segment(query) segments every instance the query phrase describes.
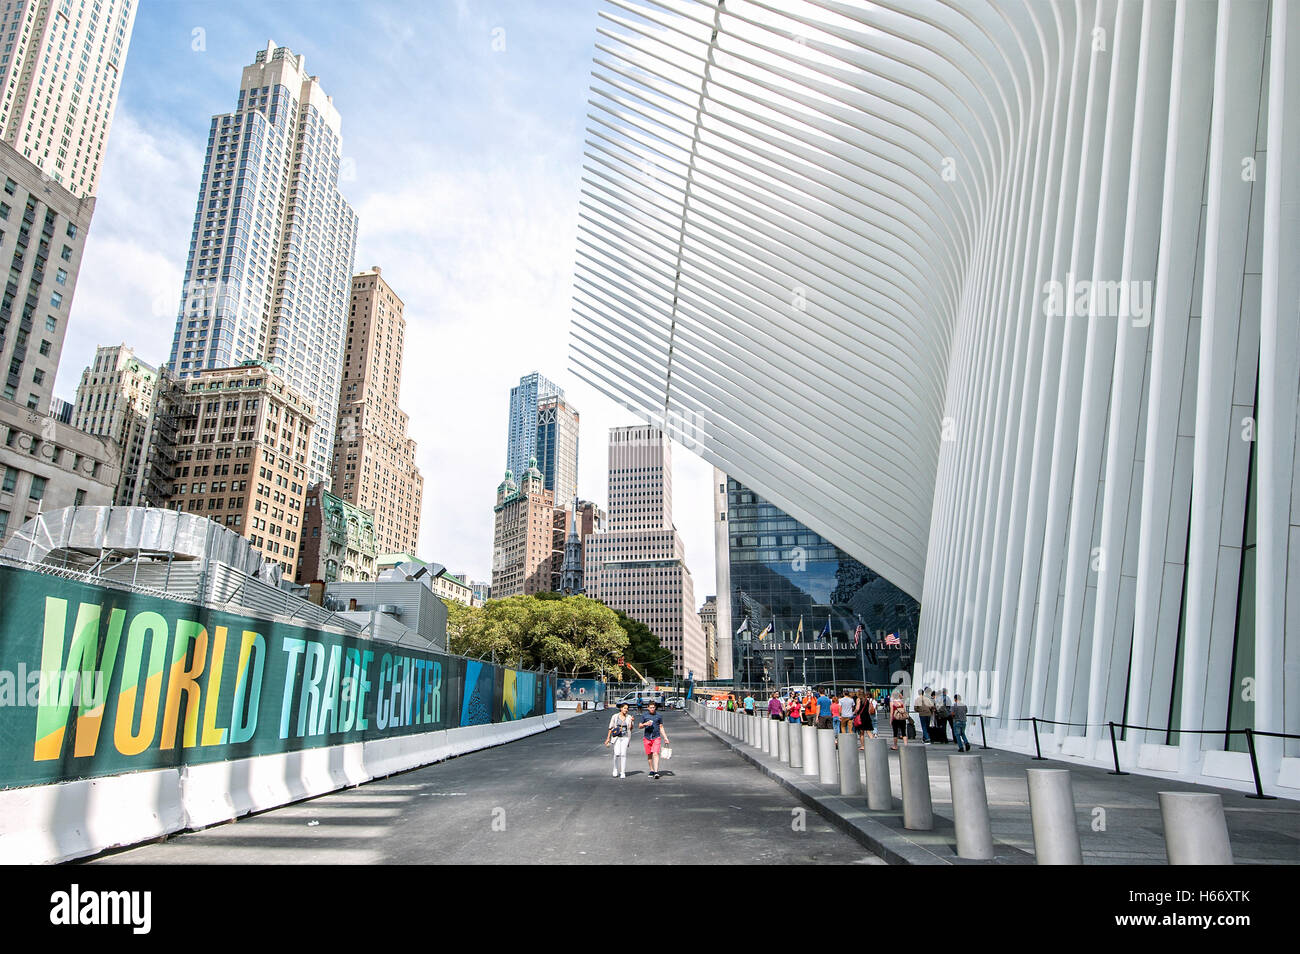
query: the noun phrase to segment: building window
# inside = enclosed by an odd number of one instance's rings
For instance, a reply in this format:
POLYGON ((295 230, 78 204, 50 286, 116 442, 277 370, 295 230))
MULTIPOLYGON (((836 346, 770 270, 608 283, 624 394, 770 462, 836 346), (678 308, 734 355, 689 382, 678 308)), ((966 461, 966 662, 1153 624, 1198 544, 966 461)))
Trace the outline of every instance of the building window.
POLYGON ((6 467, 4 472, 2 485, 0 483, 0 492, 7 493, 12 493, 15 489, 18 471, 11 467, 6 467))
POLYGON ((81 506, 85 502, 86 492, 84 489, 78 489, 75 494, 74 502, 74 506, 81 506))
POLYGON ((38 501, 42 500, 47 482, 45 477, 33 476, 31 482, 29 493, 29 499, 33 501, 38 501))
POLYGON ((7 178, 5 182, 5 192, 10 195, 14 195, 16 190, 16 182, 11 178, 7 178))
POLYGON ((62 294, 56 291, 51 293, 50 301, 51 307, 60 307, 62 299, 62 294))
POLYGON ((76 225, 70 222, 67 227, 66 233, 69 238, 75 238, 77 234, 77 229, 76 225))

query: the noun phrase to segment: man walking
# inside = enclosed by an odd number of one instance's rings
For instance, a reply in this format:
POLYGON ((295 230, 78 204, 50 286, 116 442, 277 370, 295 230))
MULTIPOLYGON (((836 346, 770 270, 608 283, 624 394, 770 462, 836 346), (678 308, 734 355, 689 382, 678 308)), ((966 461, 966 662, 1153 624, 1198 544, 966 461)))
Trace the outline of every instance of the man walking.
POLYGON ((751 693, 746 693, 744 700, 744 711, 747 716, 754 716, 755 701, 751 693))
POLYGON ((827 729, 832 727, 831 722, 831 711, 832 705, 831 700, 827 692, 824 689, 817 700, 818 710, 818 718, 817 727, 821 729, 827 729))
POLYGON ((769 719, 777 721, 782 721, 784 717, 784 707, 779 697, 778 693, 774 691, 771 694, 768 705, 769 719))
POLYGON ((929 730, 930 720, 935 708, 934 704, 926 691, 929 687, 925 687, 918 694, 914 704, 914 710, 918 717, 922 733, 922 744, 931 744, 929 730))
POLYGON ((853 720, 855 712, 855 699, 846 690, 839 701, 840 717, 840 733, 852 733, 853 729, 853 720))
POLYGON ((958 693, 954 698, 954 703, 951 710, 954 740, 958 746, 958 752, 969 751, 971 747, 965 733, 967 718, 967 706, 962 702, 962 698, 958 693))
POLYGON ((644 730, 643 746, 649 765, 649 777, 656 780, 660 778, 659 763, 662 744, 668 744, 669 740, 663 730, 663 717, 657 711, 657 704, 652 700, 648 705, 646 715, 640 725, 644 730))

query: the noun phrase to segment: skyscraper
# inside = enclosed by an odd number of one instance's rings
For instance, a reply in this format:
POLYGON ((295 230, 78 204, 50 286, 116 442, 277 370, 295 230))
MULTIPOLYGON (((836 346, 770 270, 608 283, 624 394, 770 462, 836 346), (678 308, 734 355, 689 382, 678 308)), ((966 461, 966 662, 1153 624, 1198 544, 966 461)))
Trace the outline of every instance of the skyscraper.
POLYGON ((378 265, 353 277, 332 466, 332 492, 343 500, 373 514, 378 552, 417 552, 422 504, 423 478, 415 463, 416 442, 407 436, 408 415, 398 407, 404 348, 405 323, 402 302, 383 278, 378 265))
POLYGON ((506 469, 515 475, 522 475, 528 468, 530 459, 538 457, 538 412, 542 402, 549 398, 564 398, 564 391, 539 373, 535 372, 520 378, 520 384, 511 389, 509 417, 506 469))
POLYGON ((108 438, 117 448, 120 469, 119 484, 113 501, 116 506, 132 505, 138 497, 143 464, 149 449, 148 433, 159 379, 158 370, 140 359, 130 347, 122 345, 97 347, 93 363, 84 369, 77 391, 72 420, 74 426, 88 433, 108 438))
POLYGON ((718 631, 718 674, 746 684, 788 684, 792 682, 888 684, 892 673, 912 665, 921 609, 914 598, 734 478, 719 475, 724 504, 715 514, 717 528, 715 557, 720 587, 717 611, 718 631), (884 643, 886 636, 896 636, 898 645, 884 643), (795 641, 802 620, 803 636, 795 641))
POLYGON ((691 575, 685 564, 684 545, 672 522, 672 490, 671 445, 662 430, 645 425, 610 429, 608 486, 609 490, 608 531, 586 537, 584 583, 587 594, 645 624, 673 654, 676 674, 705 676, 707 659, 703 628, 696 608, 691 575))
POLYGON ((286 578, 293 578, 301 543, 307 491, 306 460, 314 427, 314 408, 291 388, 269 365, 251 360, 237 367, 205 370, 185 382, 187 390, 178 417, 175 440, 176 452, 172 489, 163 506, 204 516, 247 538, 267 560, 280 566, 286 578))
POLYGON ((504 598, 521 594, 531 595, 552 590, 552 572, 554 564, 554 523, 556 512, 552 491, 544 489, 542 476, 532 459, 517 484, 509 471, 498 487, 494 512, 494 555, 492 567, 492 593, 494 598, 504 598))
POLYGON ((77 5, 67 0, 16 0, 0 13, 0 34, 5 38, 0 57, 0 138, 76 198, 94 196, 137 8, 137 0, 82 0, 77 5))
POLYGON ((560 395, 540 400, 537 416, 537 436, 536 440, 538 467, 544 477, 544 486, 554 492, 557 503, 563 504, 577 493, 577 478, 579 415, 560 395))
POLYGON ((182 377, 258 359, 273 365, 292 388, 314 407, 317 420, 307 458, 311 481, 328 480, 334 441, 357 225, 355 214, 338 190, 342 119, 316 77, 306 74, 304 58, 270 42, 243 71, 235 110, 212 117, 181 302, 168 365, 182 377))

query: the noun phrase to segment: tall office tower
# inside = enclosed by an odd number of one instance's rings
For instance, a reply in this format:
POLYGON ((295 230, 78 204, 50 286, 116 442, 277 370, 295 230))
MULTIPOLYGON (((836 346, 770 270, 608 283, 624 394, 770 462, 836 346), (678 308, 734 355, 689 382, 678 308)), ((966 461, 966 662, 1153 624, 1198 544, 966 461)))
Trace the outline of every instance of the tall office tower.
POLYGON ((579 415, 560 395, 541 400, 538 407, 536 440, 538 467, 543 474, 545 488, 553 491, 558 505, 570 501, 577 491, 579 415))
POLYGON ((315 414, 313 406, 294 391, 274 369, 262 362, 247 362, 238 367, 204 370, 185 382, 186 395, 177 426, 174 482, 165 506, 206 516, 248 539, 268 561, 279 564, 285 577, 294 576, 301 537, 308 484, 307 465, 315 414))
POLYGON ((520 384, 511 388, 506 469, 515 475, 521 475, 528 469, 530 459, 538 457, 537 439, 538 435, 538 413, 542 403, 549 398, 564 398, 564 393, 560 388, 539 373, 535 372, 520 378, 520 384))
POLYGON ((715 510, 715 562, 718 572, 718 673, 745 685, 807 683, 889 685, 893 673, 912 666, 920 621, 920 605, 913 597, 734 478, 714 471, 723 502, 715 510))
POLYGON ((491 589, 493 598, 504 598, 521 594, 529 595, 552 591, 553 541, 555 510, 553 493, 543 487, 543 478, 533 459, 517 485, 509 471, 498 488, 494 513, 494 552, 491 589))
POLYGON ((142 465, 147 455, 149 444, 148 437, 159 378, 157 369, 140 359, 130 347, 122 345, 97 347, 93 363, 84 369, 76 394, 71 424, 87 433, 108 438, 117 448, 120 477, 113 503, 120 506, 130 505, 137 496, 142 465))
POLYGON ((718 630, 718 603, 716 595, 709 595, 698 611, 705 637, 707 653, 707 678, 713 679, 719 677, 718 664, 719 651, 718 630))
POLYGON ((643 424, 610 430, 608 487, 609 491, 608 530, 586 538, 585 593, 645 624, 672 651, 677 675, 705 676, 707 660, 704 632, 696 608, 691 575, 686 566, 683 542, 672 523, 671 445, 663 431, 643 424))
POLYGON ((0 142, 0 177, 4 182, 0 200, 0 263, 8 261, 11 266, 0 303, 0 362, 4 398, 44 414, 50 403, 87 231, 96 200, 77 197, 59 185, 43 180, 40 171, 8 146, 0 142))
POLYGON ((316 77, 306 74, 304 58, 270 42, 243 71, 235 111, 212 118, 178 317, 168 365, 183 378, 256 359, 274 365, 286 383, 314 407, 318 423, 313 432, 307 467, 312 481, 328 480, 335 432, 357 224, 355 214, 338 190, 341 119, 316 77))
POLYGON ((113 116, 137 6, 136 0, 16 0, 0 13, 0 33, 5 37, 0 59, 0 87, 5 91, 0 106, 0 138, 37 167, 38 171, 70 191, 78 199, 94 195, 113 116))
POLYGON ((403 304, 375 267, 353 276, 332 462, 332 492, 343 500, 373 514, 379 553, 417 552, 422 506, 423 478, 415 462, 416 442, 407 436, 408 416, 398 406, 404 348, 403 304))

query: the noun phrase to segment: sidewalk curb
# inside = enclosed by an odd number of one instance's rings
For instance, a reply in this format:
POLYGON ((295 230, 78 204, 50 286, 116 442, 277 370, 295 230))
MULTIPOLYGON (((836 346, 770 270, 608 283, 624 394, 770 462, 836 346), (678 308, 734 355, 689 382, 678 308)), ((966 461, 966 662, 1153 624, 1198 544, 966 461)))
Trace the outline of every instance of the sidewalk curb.
MULTIPOLYGON (((804 777, 783 766, 767 764, 758 758, 741 742, 731 739, 714 728, 696 719, 697 724, 716 739, 796 796, 799 801, 813 809, 834 826, 892 865, 968 864, 954 855, 946 857, 899 834, 894 830, 874 820, 872 812, 855 806, 851 800, 837 795, 827 795, 814 789, 804 777)), ((898 798, 892 798, 898 813, 902 810, 898 798)))

